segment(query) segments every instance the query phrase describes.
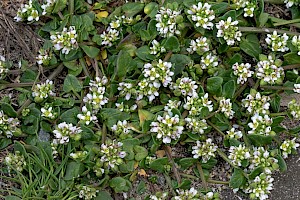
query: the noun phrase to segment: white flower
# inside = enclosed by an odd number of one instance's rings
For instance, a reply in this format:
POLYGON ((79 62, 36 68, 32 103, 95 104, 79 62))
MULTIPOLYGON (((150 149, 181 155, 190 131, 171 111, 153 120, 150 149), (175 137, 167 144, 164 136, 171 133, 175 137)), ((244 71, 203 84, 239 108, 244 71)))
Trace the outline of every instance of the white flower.
POLYGON ((198 85, 196 85, 196 81, 194 81, 191 79, 187 77, 182 77, 184 78, 178 78, 175 83, 171 86, 171 89, 177 90, 184 96, 196 97, 199 95, 196 93, 196 89, 198 88, 198 85))
POLYGON ((94 199, 99 191, 92 187, 86 186, 77 186, 78 191, 79 189, 78 197, 81 199, 90 200, 94 199))
POLYGON ((162 139, 165 144, 171 143, 171 140, 175 140, 179 139, 183 131, 184 127, 180 125, 180 119, 178 115, 173 116, 169 113, 162 116, 158 115, 157 120, 157 121, 152 122, 150 126, 151 126, 150 132, 155 133, 158 135, 156 137, 161 140, 162 139))
POLYGON ((88 110, 86 106, 83 106, 82 109, 82 113, 78 114, 77 117, 79 120, 87 125, 88 125, 92 122, 97 122, 97 118, 92 112, 88 110))
POLYGON ((227 133, 226 137, 228 138, 232 138, 239 139, 243 137, 243 135, 241 131, 237 131, 236 128, 232 127, 234 128, 232 128, 228 131, 225 133, 227 133))
POLYGON ((265 173, 269 173, 269 174, 273 171, 278 169, 278 160, 272 156, 271 156, 270 152, 263 147, 255 147, 254 146, 252 155, 250 159, 250 163, 249 169, 253 170, 254 169, 259 166, 263 168, 265 173))
POLYGON ((102 143, 100 152, 101 156, 100 160, 102 163, 106 163, 108 168, 115 168, 115 166, 117 166, 123 163, 123 159, 126 155, 126 152, 122 150, 123 143, 119 142, 118 142, 114 140, 110 143, 106 144, 102 143))
POLYGON ((255 92, 252 94, 248 94, 246 98, 242 100, 242 106, 246 108, 249 113, 260 113, 265 114, 269 113, 269 109, 270 105, 269 100, 270 102, 270 97, 268 96, 262 96, 259 92, 255 92))
POLYGON ((0 80, 4 78, 5 78, 6 75, 9 70, 5 62, 5 58, 4 57, 0 55, 0 80))
POLYGON ((33 21, 39 21, 39 14, 37 10, 33 7, 33 1, 31 0, 29 0, 28 4, 21 4, 21 7, 18 9, 17 14, 14 18, 17 22, 23 21, 26 20, 30 22, 33 21))
POLYGON ((192 21, 196 22, 195 26, 198 27, 200 27, 206 29, 212 29, 213 27, 213 23, 211 22, 215 19, 215 15, 214 12, 211 8, 211 5, 207 3, 205 3, 199 2, 198 5, 193 5, 187 12, 191 17, 192 21))
POLYGON ((8 166, 8 170, 10 173, 11 169, 13 169, 19 172, 22 172, 27 165, 27 164, 24 157, 19 151, 15 151, 15 154, 9 153, 8 154, 5 158, 3 163, 4 163, 8 166))
POLYGON ((219 111, 223 113, 224 113, 224 114, 227 118, 232 119, 235 112, 232 109, 232 104, 230 99, 225 99, 224 97, 220 99, 219 104, 219 111))
POLYGON ((177 28, 177 17, 180 16, 181 12, 182 11, 177 11, 169 9, 170 8, 161 7, 155 17, 157 22, 156 26, 157 30, 162 37, 169 37, 175 35, 180 35, 180 31, 177 28))
POLYGON ((292 151, 296 151, 296 149, 300 146, 299 143, 296 143, 296 138, 291 139, 293 140, 288 139, 283 142, 280 146, 280 148, 282 151, 283 158, 287 158, 289 154, 293 153, 292 152, 292 151))
POLYGON ((50 14, 54 8, 56 1, 57 0, 46 0, 46 1, 45 3, 41 5, 41 7, 43 10, 42 15, 46 15, 48 13, 50 14))
POLYGON ((213 110, 212 100, 211 102, 208 97, 208 93, 205 93, 203 96, 199 97, 187 97, 186 102, 183 106, 186 110, 189 110, 189 115, 194 116, 198 116, 200 115, 203 108, 207 108, 209 112, 212 112, 213 110))
POLYGON ((48 51, 41 49, 39 50, 39 54, 36 58, 38 64, 40 65, 45 64, 43 65, 48 65, 52 57, 52 56, 48 51))
POLYGON ((185 119, 185 120, 187 128, 191 130, 193 132, 191 133, 200 134, 204 134, 204 132, 208 127, 208 126, 205 119, 202 119, 202 120, 198 118, 194 117, 188 117, 186 118, 185 119))
POLYGON ((43 99, 45 99, 49 97, 50 96, 54 96, 55 94, 52 90, 54 89, 53 82, 53 81, 47 79, 45 83, 38 84, 34 86, 32 94, 33 97, 37 97, 43 99))
POLYGON ((250 150, 244 145, 240 144, 238 147, 234 146, 231 146, 229 150, 230 153, 228 157, 234 165, 238 166, 242 166, 242 162, 245 160, 247 160, 251 157, 250 150))
POLYGON ((104 31, 100 36, 102 38, 102 42, 101 44, 105 46, 111 47, 115 41, 116 41, 120 38, 119 37, 120 32, 118 30, 111 27, 108 27, 105 33, 104 31))
POLYGON ((228 17, 226 21, 222 20, 217 24, 216 23, 217 30, 218 28, 217 37, 225 38, 223 39, 226 41, 227 45, 231 46, 241 40, 242 33, 238 29, 237 24, 238 26, 238 21, 232 21, 232 17, 228 17))
POLYGON ((156 55, 160 55, 160 53, 162 53, 166 52, 166 49, 162 46, 160 44, 157 40, 154 39, 151 43, 152 45, 152 47, 150 47, 150 54, 156 55))
POLYGON ((197 145, 192 147, 193 151, 192 152, 193 156, 194 154, 193 158, 197 158, 196 159, 200 157, 202 158, 202 162, 205 163, 210 159, 210 158, 215 157, 215 152, 216 152, 218 147, 213 143, 211 138, 209 138, 204 142, 196 141, 197 145))
POLYGON ((298 51, 298 55, 300 55, 300 36, 294 36, 292 39, 292 45, 296 47, 298 51))
POLYGON ((201 58, 200 65, 202 69, 208 69, 213 68, 218 66, 218 56, 215 55, 211 53, 210 53, 203 55, 201 58))
POLYGON ((126 100, 128 100, 132 97, 131 96, 135 94, 136 92, 135 88, 134 88, 132 83, 120 82, 118 88, 119 92, 120 90, 119 94, 121 97, 125 97, 126 100))
POLYGON ((121 121, 118 121, 117 124, 113 125, 111 128, 112 131, 118 135, 123 134, 125 134, 126 135, 130 133, 130 129, 128 125, 128 122, 125 120, 121 121))
POLYGON ((300 118, 300 104, 297 103, 296 99, 294 99, 288 103, 288 110, 290 114, 291 114, 294 119, 299 120, 300 118))
POLYGON ((265 40, 267 44, 271 47, 271 50, 277 52, 275 51, 285 52, 289 50, 289 48, 287 46, 287 42, 289 38, 285 32, 282 36, 277 34, 277 31, 275 31, 271 34, 267 34, 267 38, 265 40))
POLYGON ((41 116, 51 119, 55 119, 57 114, 57 112, 56 114, 53 110, 53 107, 49 106, 44 106, 46 107, 42 107, 41 110, 42 114, 41 116))
POLYGON ((237 84, 243 84, 249 79, 247 78, 253 77, 251 76, 255 73, 252 71, 251 70, 251 65, 248 63, 244 63, 238 64, 240 63, 236 63, 234 64, 233 64, 232 68, 234 71, 233 70, 234 76, 235 74, 238 78, 237 79, 237 84))
POLYGON ((294 84, 294 89, 292 90, 296 93, 300 93, 300 84, 294 84))
POLYGON ((255 115, 251 117, 252 122, 247 125, 253 130, 248 131, 248 134, 256 134, 268 136, 268 135, 272 134, 271 126, 273 122, 272 117, 271 119, 268 115, 260 116, 257 112, 255 115))
POLYGON ((62 32, 57 32, 53 34, 51 34, 50 39, 51 39, 55 50, 60 51, 61 49, 62 54, 69 54, 70 51, 78 48, 78 44, 76 38, 77 40, 77 35, 76 31, 75 26, 70 26, 68 30, 66 27, 64 27, 62 32))
POLYGON ((79 128, 81 127, 77 127, 70 123, 68 124, 65 122, 61 122, 63 123, 58 124, 57 128, 53 131, 54 135, 58 142, 58 143, 63 144, 68 143, 70 137, 76 139, 74 140, 80 139, 80 133, 83 131, 79 128))
POLYGON ((300 3, 300 1, 298 0, 284 0, 284 3, 286 3, 286 7, 289 8, 295 5, 296 6, 298 6, 300 3))
POLYGON ((181 190, 177 189, 176 192, 177 192, 177 196, 174 197, 174 200, 193 200, 200 199, 200 195, 197 190, 193 187, 188 190, 181 190))
POLYGON ((181 104, 181 101, 175 100, 169 100, 167 104, 164 106, 164 110, 168 112, 169 113, 171 113, 172 109, 178 109, 181 104))

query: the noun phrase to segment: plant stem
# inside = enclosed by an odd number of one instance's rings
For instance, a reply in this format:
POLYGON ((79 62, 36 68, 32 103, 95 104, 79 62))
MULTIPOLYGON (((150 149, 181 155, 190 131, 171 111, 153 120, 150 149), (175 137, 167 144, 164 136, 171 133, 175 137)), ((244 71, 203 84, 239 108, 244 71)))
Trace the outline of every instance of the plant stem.
POLYGON ((105 124, 103 124, 102 131, 102 141, 101 139, 102 144, 104 144, 106 140, 107 130, 107 128, 105 124))
POLYGON ((32 82, 28 82, 24 83, 11 83, 5 84, 5 88, 10 88, 21 87, 25 87, 32 86, 36 83, 32 82))
POLYGON ((282 0, 264 0, 265 3, 276 4, 284 4, 284 1, 282 0))
POLYGON ((181 183, 181 179, 179 174, 175 163, 172 156, 171 149, 169 146, 164 146, 163 148, 166 153, 167 156, 172 165, 172 169, 176 179, 179 185, 181 183))
POLYGON ((168 61, 172 55, 173 54, 172 51, 169 51, 166 55, 163 61, 168 61))
POLYGON ((272 25, 277 26, 285 25, 289 24, 296 23, 300 22, 300 19, 294 19, 292 20, 286 20, 282 22, 275 23, 272 25))
POLYGON ((221 135, 224 137, 225 137, 225 134, 216 126, 211 122, 207 120, 207 123, 213 128, 221 135))
POLYGON ((176 196, 176 194, 172 186, 171 180, 168 174, 164 173, 164 176, 169 187, 173 196, 176 196))
POLYGON ((85 76, 90 77, 91 77, 86 65, 86 64, 84 60, 84 58, 80 58, 79 60, 81 65, 83 69, 83 71, 85 75, 85 76))
POLYGON ((247 86, 247 82, 239 88, 237 92, 236 90, 236 94, 235 92, 233 99, 234 99, 234 102, 238 96, 239 97, 242 92, 244 91, 247 86))
POLYGON ((217 151, 220 157, 221 157, 227 162, 234 168, 237 168, 229 159, 224 152, 223 152, 219 149, 217 149, 217 151))
POLYGON ((72 17, 74 13, 74 9, 75 5, 74 4, 74 0, 69 0, 69 13, 72 20, 72 17))
POLYGON ((220 184, 229 185, 229 182, 227 181, 222 181, 209 179, 206 181, 209 183, 220 184))
POLYGON ((300 33, 296 32, 281 30, 282 29, 266 28, 250 27, 238 27, 241 32, 259 33, 271 33, 275 31, 277 31, 277 33, 282 34, 286 33, 288 35, 300 35, 300 33))
MULTIPOLYGON (((273 22, 278 23, 284 22, 288 20, 285 20, 274 17, 269 17, 269 20, 270 18, 273 22)), ((300 23, 291 23, 293 24, 288 24, 289 26, 293 26, 299 28, 300 28, 300 23)))
POLYGON ((260 86, 260 88, 274 90, 292 90, 295 88, 290 87, 278 86, 260 86))
POLYGON ((293 65, 289 65, 283 66, 283 69, 286 70, 295 69, 300 68, 300 64, 291 64, 293 65))
POLYGON ((204 174, 200 161, 199 163, 198 161, 196 165, 198 170, 199 171, 201 180, 203 184, 205 191, 209 190, 208 189, 204 174))
POLYGON ((281 112, 277 113, 270 113, 269 115, 272 117, 280 116, 284 116, 288 114, 287 112, 281 112))

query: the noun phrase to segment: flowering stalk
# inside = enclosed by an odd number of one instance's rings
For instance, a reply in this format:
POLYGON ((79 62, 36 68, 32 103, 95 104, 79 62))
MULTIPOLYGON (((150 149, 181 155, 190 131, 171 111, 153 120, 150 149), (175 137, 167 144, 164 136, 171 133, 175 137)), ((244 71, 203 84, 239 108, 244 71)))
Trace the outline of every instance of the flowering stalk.
POLYGON ((295 88, 290 87, 278 86, 260 86, 260 88, 274 90, 292 90, 295 88))
POLYGON ((201 180, 204 186, 205 191, 209 190, 208 189, 204 174, 200 161, 199 163, 198 161, 196 165, 198 170, 199 171, 201 180))
POLYGON ((300 19, 294 19, 292 20, 287 20, 280 22, 272 24, 275 26, 280 26, 290 24, 296 23, 300 22, 300 19))
POLYGON ((288 35, 300 35, 300 33, 291 31, 287 31, 278 29, 270 28, 265 28, 249 27, 238 27, 238 29, 242 32, 260 33, 273 33, 271 32, 277 31, 277 33, 282 34, 286 33, 288 35))
POLYGON ((169 146, 164 146, 163 148, 166 153, 167 156, 172 165, 172 169, 178 183, 180 186, 181 180, 181 179, 177 169, 174 161, 172 156, 171 149, 169 146))
POLYGON ((213 128, 220 134, 224 137, 225 137, 225 134, 216 126, 211 122, 207 120, 207 123, 213 128))
POLYGON ((283 69, 286 70, 295 69, 300 68, 300 64, 291 64, 293 65, 289 65, 283 66, 283 69))

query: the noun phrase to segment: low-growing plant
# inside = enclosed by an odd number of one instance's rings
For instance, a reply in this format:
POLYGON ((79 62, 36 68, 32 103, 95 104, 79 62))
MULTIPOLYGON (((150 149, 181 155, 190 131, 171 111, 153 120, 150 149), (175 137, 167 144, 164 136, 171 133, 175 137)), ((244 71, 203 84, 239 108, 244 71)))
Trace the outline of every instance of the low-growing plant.
MULTIPOLYGON (((220 199, 219 194, 210 189, 208 183, 227 184, 236 191, 248 194, 251 199, 267 199, 273 187, 273 173, 279 170, 285 171, 287 167, 284 159, 297 150, 299 127, 289 129, 281 123, 286 118, 300 120, 300 103, 293 99, 284 110, 281 106, 282 94, 300 93, 299 71, 300 65, 299 1, 281 1, 290 9, 292 20, 276 19, 264 11, 264 1, 246 1, 242 0, 222 1, 175 0, 126 2, 70 0, 30 0, 21 6, 15 18, 17 22, 27 22, 40 27, 38 33, 44 42, 36 59, 38 68, 23 61, 19 70, 11 69, 12 64, 0 58, 0 89, 14 88, 18 92, 15 104, 7 97, 3 97, 0 103, 0 149, 4 148, 13 143, 14 153, 9 153, 5 159, 7 179, 16 182, 21 187, 8 189, 6 199, 112 199, 119 193, 125 196, 132 190, 134 182, 141 176, 148 177, 149 182, 157 183, 158 176, 163 176, 167 184, 165 190, 149 195, 144 195, 145 199, 220 199), (210 174, 221 158, 230 166, 232 174, 229 181, 213 180, 210 174), (187 151, 186 155, 175 155, 171 152, 180 146, 187 151), (202 182, 202 188, 190 187, 194 180, 202 182), (17 73, 19 82, 9 83, 17 73), (287 31, 288 26, 293 26, 295 31, 287 31)), ((139 195, 145 193, 146 182, 140 182, 137 188, 139 195)))

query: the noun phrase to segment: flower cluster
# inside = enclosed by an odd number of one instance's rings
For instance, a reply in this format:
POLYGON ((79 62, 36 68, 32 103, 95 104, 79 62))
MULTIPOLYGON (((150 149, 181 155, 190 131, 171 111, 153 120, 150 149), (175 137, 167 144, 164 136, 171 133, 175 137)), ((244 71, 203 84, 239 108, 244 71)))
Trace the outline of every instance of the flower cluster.
POLYGON ((120 32, 118 30, 111 27, 108 27, 106 31, 105 31, 99 36, 103 39, 102 40, 101 44, 105 46, 111 47, 115 41, 116 41, 120 38, 119 37, 120 32))
POLYGON ((74 153, 70 153, 70 157, 75 160, 80 161, 82 161, 87 157, 88 153, 87 151, 78 151, 74 153))
POLYGON ((200 115, 203 108, 207 108, 210 113, 213 109, 212 101, 210 101, 208 97, 208 93, 207 93, 200 97, 187 97, 186 102, 183 106, 186 110, 189 110, 189 115, 193 116, 197 116, 200 115))
POLYGON ((48 51, 43 49, 41 49, 39 50, 39 54, 36 58, 38 64, 41 65, 45 65, 45 66, 49 65, 51 58, 52 60, 52 56, 51 52, 48 51))
POLYGON ((267 115, 261 116, 260 115, 256 113, 255 115, 251 117, 252 122, 247 125, 253 130, 248 131, 248 134, 256 134, 268 136, 268 135, 272 135, 276 134, 272 131, 271 126, 273 122, 271 118, 267 115))
POLYGON ((6 75, 9 70, 5 61, 5 58, 4 57, 0 55, 0 80, 4 78, 5 78, 6 75))
POLYGON ((204 131, 209 128, 208 127, 207 123, 205 119, 202 119, 202 120, 196 117, 187 117, 186 119, 185 117, 186 127, 190 130, 191 130, 192 133, 199 134, 204 134, 204 131))
POLYGON ((205 3, 199 2, 198 5, 193 5, 187 12, 191 17, 192 21, 196 22, 195 26, 198 27, 200 27, 206 29, 212 29, 214 24, 211 22, 215 19, 215 15, 214 12, 211 8, 211 5, 207 3, 205 3))
POLYGON ((77 188, 79 191, 78 197, 81 199, 88 200, 94 199, 96 196, 96 195, 99 191, 95 188, 87 186, 82 185, 78 185, 80 186, 77 186, 77 188))
POLYGON ((294 84, 294 89, 292 90, 296 93, 299 93, 300 95, 300 84, 294 84))
POLYGON ((87 125, 88 125, 92 122, 96 122, 98 121, 96 116, 90 111, 88 110, 86 106, 83 106, 82 109, 82 113, 78 114, 77 117, 80 121, 81 122, 87 125))
POLYGON ((89 104, 90 105, 86 107, 92 106, 92 111, 96 113, 103 106, 108 103, 108 99, 106 96, 106 84, 108 83, 108 79, 104 76, 102 78, 98 77, 95 78, 95 81, 93 80, 90 81, 89 86, 89 93, 84 97, 83 101, 87 104, 89 104))
POLYGON ((60 144, 64 144, 68 143, 70 138, 74 139, 75 140, 79 140, 81 137, 80 133, 82 132, 81 128, 79 127, 77 127, 70 123, 68 124, 65 122, 61 122, 63 123, 58 124, 56 128, 53 132, 55 137, 55 140, 60 144))
POLYGON ((41 114, 42 112, 41 116, 52 120, 56 118, 58 114, 58 113, 54 111, 52 106, 49 104, 45 104, 45 106, 41 108, 41 114))
POLYGON ((196 97, 198 96, 196 90, 198 87, 198 85, 196 85, 196 81, 194 81, 191 79, 187 77, 182 77, 184 78, 178 78, 175 83, 173 83, 172 87, 171 85, 171 89, 175 89, 174 90, 175 95, 179 94, 178 96, 182 95, 185 96, 196 97))
POLYGON ((17 10, 17 15, 13 18, 18 22, 26 20, 30 22, 33 21, 39 21, 39 15, 38 11, 33 5, 33 1, 31 0, 29 0, 28 4, 22 4, 18 11, 17 10))
POLYGON ((146 63, 144 66, 143 73, 144 79, 141 80, 138 84, 137 93, 138 95, 137 100, 138 100, 142 99, 146 95, 151 103, 159 94, 158 93, 158 91, 161 86, 161 84, 165 87, 166 87, 172 83, 172 77, 174 73, 175 72, 171 71, 172 65, 172 63, 159 60, 158 62, 154 63, 146 63))
POLYGON ((131 95, 136 93, 136 89, 134 88, 132 83, 120 82, 118 86, 118 90, 120 91, 119 94, 119 96, 124 97, 125 97, 126 100, 129 100, 131 97, 131 95))
POLYGON ((15 170, 19 172, 22 172, 26 166, 27 164, 24 157, 19 151, 15 151, 15 154, 9 153, 5 158, 5 163, 8 167, 8 170, 11 171, 11 169, 15 170))
POLYGON ((263 96, 258 92, 255 91, 255 92, 250 93, 246 98, 242 100, 242 106, 246 108, 249 113, 257 113, 266 114, 269 112, 270 102, 269 104, 270 98, 269 96, 263 96))
POLYGON ((265 173, 270 174, 272 173, 272 171, 279 169, 278 160, 271 155, 270 152, 263 147, 254 147, 253 150, 252 156, 250 160, 250 164, 249 168, 252 170, 259 166, 263 168, 265 173))
POLYGON ((199 200, 200 198, 200 193, 193 187, 188 190, 176 190, 177 194, 178 195, 173 198, 175 200, 199 200))
POLYGON ((300 118, 300 104, 297 103, 296 99, 294 99, 288 103, 288 108, 289 112, 292 116, 295 119, 299 120, 300 118))
POLYGON ((154 195, 150 195, 150 200, 167 200, 168 196, 168 192, 158 192, 154 195))
POLYGON ((291 154, 296 151, 296 149, 300 146, 299 143, 296 143, 296 138, 294 138, 290 140, 290 139, 285 140, 280 146, 280 148, 282 151, 283 158, 287 158, 289 154, 291 154))
POLYGON ((237 129, 233 127, 233 128, 230 129, 230 130, 225 133, 227 133, 226 137, 229 138, 235 139, 239 139, 243 137, 243 135, 241 131, 235 130, 237 129))
POLYGON ((155 17, 157 22, 156 26, 157 30, 162 37, 169 37, 175 35, 180 35, 180 31, 178 29, 178 23, 180 22, 181 12, 182 11, 173 10, 169 8, 161 7, 155 17))
POLYGON ((162 46, 161 45, 158 41, 154 39, 151 43, 152 45, 152 47, 150 47, 150 54, 156 55, 159 56, 161 52, 162 53, 166 52, 166 49, 162 46))
POLYGON ((289 8, 293 6, 297 6, 300 5, 300 0, 284 0, 284 4, 285 3, 287 8, 289 8))
POLYGON ((121 111, 122 112, 128 112, 126 113, 134 112, 137 108, 137 104, 133 104, 132 106, 126 105, 125 106, 123 102, 120 103, 117 103, 115 104, 117 109, 121 111))
POLYGON ((292 39, 292 44, 296 47, 298 51, 298 55, 300 55, 300 36, 296 37, 298 36, 294 36, 292 39))
POLYGON ((128 135, 131 131, 131 129, 130 129, 127 121, 125 120, 123 121, 118 121, 117 124, 113 125, 111 128, 111 129, 115 134, 120 136, 121 139, 122 137, 122 139, 127 136, 128 136, 128 135))
POLYGON ((171 143, 172 140, 176 140, 179 139, 182 133, 184 128, 181 124, 181 123, 180 119, 178 115, 174 115, 174 117, 172 113, 167 113, 163 116, 158 115, 157 120, 156 122, 152 122, 150 131, 157 134, 157 138, 162 140, 165 144, 171 143))
POLYGON ((53 81, 47 79, 45 83, 43 83, 35 85, 33 89, 32 90, 32 95, 34 98, 35 102, 39 103, 50 96, 54 96, 56 94, 53 91, 54 87, 53 85, 53 81))
POLYGON ((228 157, 234 165, 238 166, 242 166, 242 162, 245 160, 248 160, 251 156, 250 148, 249 150, 245 145, 241 144, 240 145, 236 147, 237 146, 231 146, 229 150, 230 153, 228 157))
POLYGON ((267 38, 265 40, 267 44, 268 44, 272 51, 276 51, 285 52, 289 50, 289 48, 287 46, 287 42, 289 38, 285 32, 283 35, 281 35, 277 34, 277 31, 275 31, 271 34, 267 34, 267 38))
POLYGON ((217 56, 212 53, 206 53, 206 54, 202 56, 200 61, 200 65, 202 69, 210 69, 214 68, 218 66, 218 58, 219 60, 218 56, 217 56))
POLYGON ((235 113, 232 109, 232 104, 230 99, 225 99, 224 97, 220 99, 219 104, 219 111, 223 113, 224 113, 225 116, 230 119, 233 118, 234 113, 235 113))
POLYGON ((255 73, 252 71, 251 70, 251 65, 248 63, 244 63, 238 64, 240 63, 234 63, 232 67, 234 75, 238 76, 237 77, 237 84, 245 84, 243 83, 247 82, 248 78, 253 77, 251 76, 255 73))
POLYGON ((267 58, 267 56, 261 55, 260 60, 257 64, 256 69, 256 76, 257 78, 262 80, 261 84, 263 82, 264 82, 272 84, 281 84, 283 80, 284 76, 284 71, 282 67, 281 68, 282 61, 278 59, 275 60, 275 55, 270 54, 267 58))
POLYGON ((77 35, 76 31, 75 26, 70 26, 69 29, 65 27, 64 27, 62 32, 56 32, 51 34, 50 39, 51 39, 55 50, 60 51, 61 49, 62 54, 69 54, 70 51, 78 48, 78 44, 76 38, 77 40, 77 35))
POLYGON ((250 199, 257 199, 264 200, 268 199, 268 195, 273 188, 273 183, 271 183, 275 180, 269 175, 264 173, 261 173, 261 174, 255 177, 254 180, 251 180, 248 185, 244 190, 244 192, 250 194, 250 199))
POLYGON ((202 162, 205 163, 210 159, 210 158, 215 157, 215 152, 216 152, 218 147, 213 143, 211 138, 208 138, 205 142, 197 141, 197 145, 192 147, 193 151, 192 152, 194 158, 198 159, 200 157, 202 158, 202 162))
POLYGON ((244 17, 253 17, 254 15, 254 11, 256 7, 256 4, 254 2, 246 1, 246 6, 244 8, 244 17))
POLYGON ((181 104, 181 101, 177 100, 169 100, 164 107, 164 110, 169 113, 173 112, 172 111, 172 109, 178 109, 181 104))
POLYGON ((200 55, 201 55, 205 52, 209 51, 210 49, 210 41, 205 37, 200 37, 195 40, 191 40, 189 48, 187 48, 187 51, 191 54, 193 54, 195 52, 200 55))
POLYGON ((110 142, 106 144, 102 144, 101 146, 100 153, 101 156, 100 161, 104 167, 105 169, 110 168, 114 168, 123 163, 123 159, 126 155, 126 152, 122 150, 123 143, 119 142, 115 141, 110 142))
POLYGON ((1 109, 0 112, 0 136, 3 135, 4 135, 8 138, 10 138, 14 135, 19 135, 21 132, 22 131, 18 128, 20 123, 18 119, 19 118, 14 118, 8 117, 1 109))
POLYGON ((46 15, 48 13, 50 14, 53 10, 56 2, 58 1, 54 0, 46 0, 46 1, 45 3, 41 5, 41 7, 43 10, 42 15, 46 15))
POLYGON ((237 24, 238 26, 238 22, 237 20, 233 21, 234 20, 230 17, 228 17, 226 21, 222 20, 217 24, 216 23, 217 30, 218 28, 217 37, 222 38, 226 41, 227 45, 229 45, 231 46, 241 40, 242 33, 238 29, 237 24))

